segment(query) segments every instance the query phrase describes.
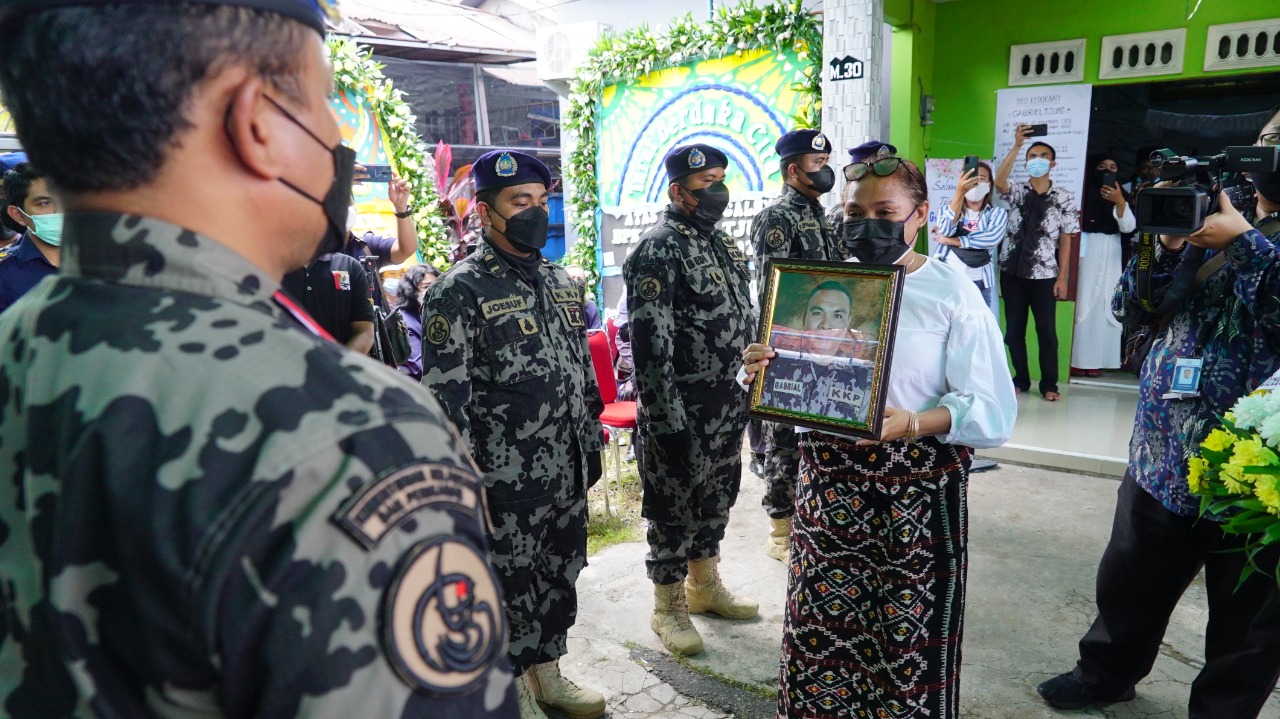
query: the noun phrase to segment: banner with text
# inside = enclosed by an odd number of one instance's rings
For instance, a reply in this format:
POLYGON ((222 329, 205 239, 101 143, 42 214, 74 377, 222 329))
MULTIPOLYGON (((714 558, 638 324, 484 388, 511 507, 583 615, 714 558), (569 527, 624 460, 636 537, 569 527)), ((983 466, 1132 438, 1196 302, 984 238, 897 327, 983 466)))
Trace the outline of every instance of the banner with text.
POLYGON ((930 209, 928 221, 929 225, 929 250, 931 255, 935 255, 940 247, 934 238, 938 233, 938 218, 943 207, 950 203, 954 194, 963 165, 963 159, 949 159, 927 158, 925 162, 925 171, 930 209))
POLYGON ((743 248, 752 221, 768 199, 780 193, 781 179, 774 144, 780 135, 793 128, 793 116, 799 112, 802 100, 794 88, 804 82, 803 63, 792 51, 753 50, 726 57, 696 61, 647 74, 632 82, 606 86, 601 97, 596 170, 602 218, 600 246, 603 254, 604 307, 615 308, 622 289, 621 267, 627 255, 646 231, 658 223, 659 213, 666 205, 667 178, 663 160, 669 151, 683 144, 704 143, 724 151, 730 160, 726 180, 733 200, 719 228, 738 239, 743 248))
POLYGON ((1046 136, 1029 138, 1022 148, 1022 156, 1017 159, 1010 179, 1010 183, 1025 183, 1028 179, 1025 163, 1025 154, 1033 142, 1044 142, 1053 147, 1056 153, 1056 166, 1050 171, 1050 178, 1073 193, 1078 205, 1080 201, 1086 160, 1091 107, 1092 86, 1085 84, 1073 85, 1045 86, 1004 89, 997 91, 997 108, 994 146, 997 163, 1004 158, 1012 146, 1015 128, 1019 123, 1048 125, 1046 136))

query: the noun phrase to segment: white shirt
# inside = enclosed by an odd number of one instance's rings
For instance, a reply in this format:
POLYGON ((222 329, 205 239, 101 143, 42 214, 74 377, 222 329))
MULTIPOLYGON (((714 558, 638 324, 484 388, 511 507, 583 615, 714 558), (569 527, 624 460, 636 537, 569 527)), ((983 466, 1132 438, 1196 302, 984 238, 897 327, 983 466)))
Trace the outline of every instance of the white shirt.
POLYGON ((951 429, 942 441, 979 448, 998 447, 1009 440, 1016 420, 1017 406, 999 327, 973 281, 962 271, 929 257, 919 269, 905 277, 885 405, 920 412, 945 406, 952 416, 951 429))

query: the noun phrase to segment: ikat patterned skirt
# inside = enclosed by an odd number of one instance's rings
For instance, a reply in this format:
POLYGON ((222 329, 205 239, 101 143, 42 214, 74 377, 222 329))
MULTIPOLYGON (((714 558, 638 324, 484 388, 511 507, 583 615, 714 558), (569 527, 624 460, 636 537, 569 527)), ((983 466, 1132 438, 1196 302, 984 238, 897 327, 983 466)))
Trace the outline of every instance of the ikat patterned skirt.
POLYGON ((927 438, 914 445, 900 441, 860 448, 851 441, 812 431, 801 437, 802 464, 797 485, 777 712, 779 718, 955 719, 960 715, 958 698, 967 560, 967 478, 971 451, 927 438))

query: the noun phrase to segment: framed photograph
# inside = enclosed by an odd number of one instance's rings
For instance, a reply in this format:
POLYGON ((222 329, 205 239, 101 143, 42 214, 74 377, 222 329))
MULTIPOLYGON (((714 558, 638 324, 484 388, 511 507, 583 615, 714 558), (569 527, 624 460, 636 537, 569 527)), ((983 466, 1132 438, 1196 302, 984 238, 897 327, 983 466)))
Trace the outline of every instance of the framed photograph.
POLYGON ((876 438, 880 435, 904 274, 901 266, 788 259, 771 261, 766 266, 759 342, 773 346, 777 356, 756 377, 750 391, 749 414, 758 418, 797 425, 856 438, 876 438))

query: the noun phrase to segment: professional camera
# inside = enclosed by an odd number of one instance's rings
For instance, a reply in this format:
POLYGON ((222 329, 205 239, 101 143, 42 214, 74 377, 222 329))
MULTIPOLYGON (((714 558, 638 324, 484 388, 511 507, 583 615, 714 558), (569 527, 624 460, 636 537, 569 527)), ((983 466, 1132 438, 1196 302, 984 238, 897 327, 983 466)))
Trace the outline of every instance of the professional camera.
POLYGON ((1275 172, 1280 161, 1280 147, 1241 146, 1225 148, 1220 154, 1206 157, 1179 156, 1168 149, 1158 150, 1151 155, 1152 164, 1160 169, 1160 180, 1172 182, 1175 186, 1147 188, 1138 193, 1136 201, 1137 224, 1143 232, 1180 236, 1190 235, 1202 228, 1206 217, 1217 212, 1220 192, 1225 192, 1233 205, 1245 215, 1251 211, 1255 201, 1253 185, 1240 172, 1275 172))

